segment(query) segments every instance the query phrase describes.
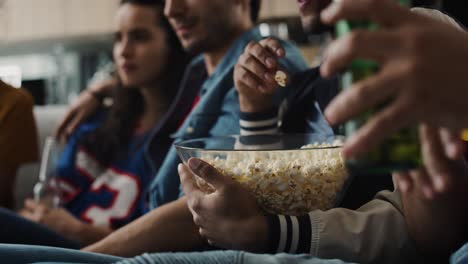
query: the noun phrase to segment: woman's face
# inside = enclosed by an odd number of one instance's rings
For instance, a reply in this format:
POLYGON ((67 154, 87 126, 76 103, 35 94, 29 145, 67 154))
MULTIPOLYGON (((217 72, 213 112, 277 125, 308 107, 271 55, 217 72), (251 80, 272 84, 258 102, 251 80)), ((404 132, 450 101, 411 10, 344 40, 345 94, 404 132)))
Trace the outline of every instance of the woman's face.
POLYGON ((159 79, 162 71, 166 64, 168 58, 169 48, 166 40, 167 36, 163 28, 159 25, 158 12, 152 7, 143 6, 131 4, 123 4, 119 9, 116 16, 116 21, 115 40, 113 52, 114 59, 116 63, 119 76, 125 87, 128 86, 140 87, 150 85, 159 79))

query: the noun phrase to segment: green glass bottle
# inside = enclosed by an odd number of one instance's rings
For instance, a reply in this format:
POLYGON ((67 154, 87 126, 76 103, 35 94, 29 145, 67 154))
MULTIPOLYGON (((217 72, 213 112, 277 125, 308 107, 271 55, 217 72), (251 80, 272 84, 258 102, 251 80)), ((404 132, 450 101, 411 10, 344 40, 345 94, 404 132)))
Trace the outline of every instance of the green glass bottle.
MULTIPOLYGON (((348 167, 351 172, 358 174, 383 174, 398 170, 407 170, 416 168, 421 165, 421 159, 420 146, 417 125, 403 129, 383 142, 376 148, 361 156, 350 159, 346 161, 348 167)), ((354 83, 364 79, 375 74, 379 69, 378 65, 372 61, 360 60, 355 60, 350 66, 347 71, 342 75, 341 82, 342 89, 347 89, 354 83)), ((358 22, 344 21, 339 21, 336 26, 336 30, 337 38, 345 35, 357 28, 363 28, 371 30, 378 30, 378 26, 374 23, 363 21, 358 22)), ((385 106, 385 104, 370 110, 349 122, 344 125, 345 136, 349 136, 359 129, 373 114, 377 112, 385 106)), ((411 0, 397 0, 403 5, 410 6, 411 0)))

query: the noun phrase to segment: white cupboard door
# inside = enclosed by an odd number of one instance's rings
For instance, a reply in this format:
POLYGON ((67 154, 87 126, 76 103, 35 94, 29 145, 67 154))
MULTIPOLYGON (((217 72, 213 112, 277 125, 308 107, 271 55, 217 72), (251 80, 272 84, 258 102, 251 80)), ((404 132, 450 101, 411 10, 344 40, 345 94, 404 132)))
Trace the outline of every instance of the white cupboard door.
POLYGON ((64 3, 68 0, 7 0, 8 14, 8 35, 10 41, 36 39, 43 39, 53 37, 59 37, 64 35, 65 31, 65 27, 64 23, 65 19, 64 8, 64 3))
POLYGON ((67 35, 83 35, 105 33, 109 33, 113 31, 114 17, 118 8, 120 0, 63 0, 66 4, 65 8, 66 12, 66 29, 67 35))

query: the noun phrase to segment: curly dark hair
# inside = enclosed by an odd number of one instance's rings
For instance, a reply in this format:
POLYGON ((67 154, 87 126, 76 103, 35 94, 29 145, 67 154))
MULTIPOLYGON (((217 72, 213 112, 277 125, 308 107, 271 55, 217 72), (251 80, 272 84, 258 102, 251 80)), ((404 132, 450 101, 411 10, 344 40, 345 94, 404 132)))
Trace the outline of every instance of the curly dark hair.
MULTIPOLYGON (((127 89, 120 84, 114 90, 113 103, 103 123, 97 129, 83 137, 82 143, 103 165, 107 165, 118 158, 125 157, 128 151, 128 147, 133 135, 139 119, 144 112, 144 102, 143 97, 139 89, 127 89)), ((158 22, 165 31, 167 35, 167 43, 170 48, 169 57, 170 61, 162 73, 161 85, 164 89, 161 94, 166 98, 161 98, 161 102, 171 102, 175 97, 186 66, 190 59, 183 49, 176 35, 172 29, 169 23, 163 14, 164 4, 164 0, 122 0, 120 4, 131 4, 145 6, 154 8, 159 19, 158 22)))

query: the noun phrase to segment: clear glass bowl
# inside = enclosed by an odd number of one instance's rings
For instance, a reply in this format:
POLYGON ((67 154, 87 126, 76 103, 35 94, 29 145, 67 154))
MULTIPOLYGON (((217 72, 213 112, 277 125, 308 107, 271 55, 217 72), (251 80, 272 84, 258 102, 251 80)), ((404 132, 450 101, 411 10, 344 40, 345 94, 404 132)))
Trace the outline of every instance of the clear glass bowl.
MULTIPOLYGON (((265 211, 276 214, 301 215, 316 209, 326 210, 335 207, 341 200, 351 179, 346 169, 341 153, 343 140, 339 137, 326 137, 315 134, 291 134, 287 135, 234 136, 203 138, 184 141, 174 144, 184 164, 192 157, 199 158, 209 163, 219 170, 224 175, 230 177, 247 187, 254 195, 260 205, 265 211)), ((213 188, 197 176, 196 180, 199 187, 206 192, 212 192, 213 188)))

